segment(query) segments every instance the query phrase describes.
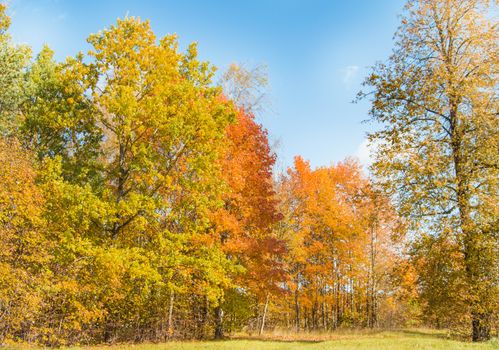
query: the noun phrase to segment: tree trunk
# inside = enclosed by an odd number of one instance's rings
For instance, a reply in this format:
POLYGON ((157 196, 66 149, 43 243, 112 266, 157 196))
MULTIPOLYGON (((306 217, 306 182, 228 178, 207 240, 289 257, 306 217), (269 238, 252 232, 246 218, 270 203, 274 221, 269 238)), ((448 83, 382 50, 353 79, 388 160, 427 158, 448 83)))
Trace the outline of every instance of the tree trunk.
POLYGON ((198 331, 197 337, 201 339, 206 337, 207 333, 208 328, 209 330, 210 314, 209 316, 210 307, 209 300, 207 295, 204 295, 203 305, 202 310, 202 315, 201 324, 198 331))
POLYGON ((223 319, 224 314, 221 304, 220 306, 221 301, 219 301, 219 305, 215 308, 215 336, 214 334, 215 339, 222 339, 224 338, 223 319))
POLYGON ((326 303, 323 299, 322 306, 322 322, 323 330, 326 331, 327 329, 327 308, 326 303))
POLYGON ((262 317, 261 326, 259 331, 259 335, 262 335, 264 330, 265 323, 267 312, 269 301, 269 294, 267 294, 264 308, 262 317))
POLYGON ((317 303, 314 299, 314 301, 311 308, 311 318, 310 329, 316 329, 317 321, 317 303))
POLYGON ((472 313, 472 341, 476 342, 481 341, 485 341, 490 339, 490 326, 489 321, 486 314, 480 314, 472 313))
POLYGON ((298 289, 296 289, 295 292, 295 322, 296 332, 299 332, 300 330, 300 309, 299 300, 298 289))
POLYGON ((481 264, 477 258, 479 253, 472 215, 471 212, 469 175, 465 169, 466 161, 464 157, 462 148, 463 138, 463 131, 461 126, 457 117, 458 113, 456 98, 451 98, 451 109, 450 113, 451 129, 451 141, 456 184, 457 186, 457 204, 459 211, 460 226, 463 237, 464 260, 467 285, 471 297, 472 337, 472 341, 482 341, 490 339, 490 329, 489 318, 487 313, 476 311, 481 309, 483 301, 474 294, 480 282, 480 272, 477 265, 481 264))
POLYGON ((173 313, 174 299, 175 295, 173 290, 171 290, 170 295, 169 305, 168 316, 168 328, 167 333, 168 331, 168 337, 171 338, 173 334, 173 313))
MULTIPOLYGON (((482 309, 482 303, 485 302, 475 295, 474 294, 473 290, 478 288, 478 284, 481 283, 480 278, 480 272, 476 270, 480 266, 476 266, 481 262, 476 261, 478 250, 474 241, 473 233, 465 223, 462 227, 464 238, 464 255, 466 278, 468 286, 469 295, 472 299, 471 304, 471 315, 472 319, 471 323, 472 333, 472 341, 476 342, 485 341, 490 339, 490 331, 491 327, 490 322, 490 314, 485 312, 477 311, 482 309)), ((467 210, 463 210, 461 213, 461 220, 471 219, 468 215, 467 210)))

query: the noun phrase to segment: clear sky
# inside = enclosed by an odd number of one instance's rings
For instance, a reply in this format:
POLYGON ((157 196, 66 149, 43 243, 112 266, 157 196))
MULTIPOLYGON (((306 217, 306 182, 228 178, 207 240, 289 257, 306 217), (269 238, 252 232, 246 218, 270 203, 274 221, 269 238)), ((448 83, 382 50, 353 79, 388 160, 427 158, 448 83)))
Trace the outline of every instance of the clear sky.
POLYGON ((399 22, 398 16, 403 8, 403 0, 264 0, 230 1, 226 0, 138 1, 123 0, 119 1, 89 0, 85 1, 55 0, 8 0, 12 20, 11 33, 15 41, 30 44, 36 53, 45 42, 55 51, 58 60, 88 49, 85 39, 88 35, 106 27, 128 14, 150 20, 157 37, 170 33, 177 33, 182 47, 193 41, 198 42, 200 57, 209 61, 223 71, 233 62, 241 62, 249 65, 266 64, 269 70, 271 110, 259 119, 269 131, 272 141, 276 142, 280 168, 291 164, 294 155, 300 154, 314 166, 327 165, 341 160, 348 156, 358 156, 363 163, 367 162, 365 135, 371 126, 360 123, 367 118, 368 103, 351 104, 370 65, 389 56, 393 45, 392 39, 399 22))

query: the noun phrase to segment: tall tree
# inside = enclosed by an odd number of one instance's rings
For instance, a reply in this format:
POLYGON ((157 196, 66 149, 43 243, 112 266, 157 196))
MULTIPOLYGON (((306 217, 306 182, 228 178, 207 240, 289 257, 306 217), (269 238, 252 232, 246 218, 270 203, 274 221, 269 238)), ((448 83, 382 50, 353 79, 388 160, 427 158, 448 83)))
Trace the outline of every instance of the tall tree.
POLYGON ((489 1, 481 0, 410 0, 407 5, 401 26, 396 35, 396 45, 393 53, 387 62, 376 65, 364 84, 373 90, 359 95, 372 97, 371 118, 384 127, 369 137, 378 147, 373 167, 374 173, 397 205, 400 213, 412 219, 413 229, 430 230, 438 235, 449 230, 458 244, 466 283, 467 303, 462 309, 470 316, 471 336, 474 341, 489 339, 491 323, 497 311, 498 246, 498 199, 499 139, 497 86, 499 36, 496 22, 489 20, 489 1))
POLYGON ((225 130, 235 117, 233 105, 222 97, 221 90, 210 82, 215 68, 197 59, 197 47, 191 44, 185 53, 179 51, 176 37, 171 35, 157 40, 148 23, 134 18, 127 18, 89 38, 92 49, 86 57, 82 54, 61 64, 53 62, 51 50, 44 48, 26 75, 31 99, 23 108, 24 117, 22 131, 24 144, 36 152, 45 165, 41 180, 49 196, 46 215, 52 232, 58 237, 57 262, 52 266, 57 275, 48 312, 48 329, 57 329, 56 339, 74 341, 75 331, 84 328, 106 341, 116 338, 142 337, 141 332, 167 322, 170 329, 174 318, 174 295, 201 295, 213 303, 230 283, 229 273, 232 265, 220 248, 209 215, 221 204, 222 184, 218 159, 223 150, 225 130), (125 333, 120 325, 136 322, 136 333, 125 333), (52 326, 59 321, 60 327, 52 326))
POLYGON ((257 297, 257 302, 265 302, 269 293, 276 293, 279 289, 277 284, 283 280, 283 271, 279 260, 284 251, 284 246, 273 234, 273 228, 279 218, 277 212, 277 204, 273 187, 272 170, 275 160, 275 155, 271 150, 268 143, 267 131, 260 125, 255 122, 252 114, 246 113, 241 109, 237 115, 235 123, 228 126, 226 130, 226 147, 220 159, 223 177, 227 185, 227 189, 223 195, 224 206, 215 213, 217 228, 223 243, 223 248, 229 258, 244 268, 244 272, 237 274, 234 278, 238 287, 244 289, 244 293, 257 297))

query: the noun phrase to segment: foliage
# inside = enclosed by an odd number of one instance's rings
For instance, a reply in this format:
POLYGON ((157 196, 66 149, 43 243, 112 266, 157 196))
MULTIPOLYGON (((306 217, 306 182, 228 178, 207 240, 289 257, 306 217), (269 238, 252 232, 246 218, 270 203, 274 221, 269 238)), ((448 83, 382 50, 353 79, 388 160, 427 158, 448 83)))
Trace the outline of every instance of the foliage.
POLYGON ((23 72, 28 64, 31 52, 29 48, 25 46, 13 45, 7 32, 10 24, 10 19, 6 13, 6 5, 0 2, 0 135, 9 135, 13 133, 18 126, 19 106, 25 97, 23 93, 23 72))
POLYGON ((42 210, 45 200, 42 192, 35 182, 36 172, 30 159, 30 154, 21 149, 18 143, 14 140, 0 140, 0 290, 0 339, 16 339, 18 335, 24 336, 38 319, 43 297, 50 273, 48 268, 50 244, 42 215, 42 210))
POLYGON ((288 244, 290 252, 286 257, 290 281, 286 284, 291 298, 281 305, 284 313, 293 317, 296 330, 331 329, 347 326, 374 327, 385 320, 378 320, 379 304, 391 293, 389 281, 396 259, 397 234, 399 229, 398 220, 386 199, 376 192, 367 179, 362 176, 359 164, 349 160, 335 166, 313 169, 302 158, 297 157, 293 168, 288 169, 288 176, 282 179, 280 184, 281 208, 284 216, 280 229, 288 244))
MULTIPOLYGON (((236 122, 226 128, 226 148, 220 160, 223 177, 227 186, 227 191, 223 197, 224 205, 214 213, 214 219, 222 244, 222 248, 230 260, 236 263, 244 270, 233 277, 236 284, 230 295, 240 295, 251 300, 253 295, 257 302, 256 306, 265 301, 269 294, 279 295, 280 290, 279 283, 285 279, 285 273, 281 258, 285 251, 284 243, 274 235, 273 229, 279 218, 277 211, 277 203, 273 187, 272 170, 275 160, 275 156, 269 147, 266 129, 256 123, 251 114, 247 114, 241 109, 237 115, 236 122)), ((226 316, 231 317, 230 313, 226 316)))

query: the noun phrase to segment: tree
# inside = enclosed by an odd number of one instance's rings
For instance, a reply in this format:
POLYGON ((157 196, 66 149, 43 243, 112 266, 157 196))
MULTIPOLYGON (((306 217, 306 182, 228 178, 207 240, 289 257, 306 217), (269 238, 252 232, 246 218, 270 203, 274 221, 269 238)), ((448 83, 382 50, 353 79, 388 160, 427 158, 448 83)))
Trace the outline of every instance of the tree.
POLYGON ((467 295, 466 306, 460 309, 471 315, 471 336, 474 341, 488 340, 493 319, 498 310, 497 303, 498 253, 498 196, 499 142, 497 86, 498 38, 497 24, 490 21, 487 12, 489 2, 478 0, 463 1, 453 0, 408 1, 401 27, 396 35, 396 44, 394 52, 387 62, 376 65, 364 85, 373 92, 360 93, 360 97, 372 96, 371 119, 383 126, 381 130, 370 135, 370 139, 378 146, 373 166, 374 174, 395 202, 401 215, 412 219, 412 230, 430 230, 437 235, 449 230, 455 242, 459 245, 460 257, 463 261, 467 295))
POLYGON ((222 204, 223 185, 218 159, 223 150, 225 129, 235 116, 233 105, 222 97, 220 88, 212 85, 213 68, 207 63, 198 61, 196 45, 190 45, 185 53, 179 51, 175 36, 166 36, 158 41, 147 23, 134 18, 126 18, 110 28, 89 37, 92 49, 87 56, 80 54, 61 63, 53 62, 51 50, 45 47, 27 73, 29 103, 24 104, 21 137, 25 146, 37 154, 41 164, 40 183, 47 196, 45 215, 50 230, 57 241, 51 268, 55 276, 45 305, 47 338, 51 344, 71 343, 90 335, 101 341, 161 337, 171 333, 175 315, 174 303, 184 296, 186 306, 181 311, 195 324, 190 307, 200 309, 192 294, 215 304, 223 289, 228 287, 233 264, 227 259, 214 232, 210 214, 222 204), (134 332, 125 331, 130 324, 134 324, 134 332))
POLYGON ((97 109, 88 98, 85 92, 87 85, 82 80, 79 61, 71 58, 63 63, 55 62, 53 57, 54 53, 48 46, 44 46, 25 74, 25 90, 26 98, 20 106, 22 117, 20 125, 19 136, 25 148, 32 149, 41 161, 46 157, 61 156, 63 177, 70 182, 83 184, 98 181, 98 158, 101 154, 100 145, 103 135, 97 118, 99 114, 97 109))
MULTIPOLYGON (((270 149, 266 130, 260 125, 255 122, 253 116, 240 109, 235 123, 228 126, 226 130, 226 146, 221 158, 222 177, 228 187, 223 196, 224 206, 215 212, 215 221, 223 245, 223 249, 229 258, 245 269, 233 277, 237 287, 257 299, 257 304, 268 299, 270 293, 275 294, 279 292, 278 284, 284 277, 280 259, 285 250, 282 242, 273 235, 273 229, 279 218, 277 211, 277 204, 273 187, 272 170, 275 160, 275 155, 270 149)), ((236 290, 231 295, 238 295, 236 290)), ((261 325, 265 322, 263 315, 261 325)))
POLYGON ((279 226, 280 235, 287 243, 289 252, 286 256, 289 277, 286 285, 292 297, 288 304, 293 306, 296 330, 334 329, 341 326, 377 326, 379 305, 391 290, 389 283, 389 275, 394 266, 397 246, 394 237, 398 229, 398 221, 387 198, 376 190, 362 174, 358 164, 349 160, 330 167, 311 168, 309 163, 296 156, 294 167, 288 170, 288 175, 281 180, 279 185, 280 209, 284 217, 279 226))
POLYGON ((201 292, 213 301, 230 282, 226 273, 230 264, 225 258, 215 237, 209 217, 210 212, 220 204, 221 184, 217 157, 221 150, 225 128, 234 119, 234 111, 231 104, 221 97, 221 88, 210 86, 214 70, 208 63, 198 61, 196 44, 190 45, 186 53, 179 53, 175 36, 166 36, 157 42, 148 22, 133 18, 126 18, 103 32, 90 36, 92 63, 82 69, 88 69, 88 83, 92 91, 91 101, 99 111, 104 138, 101 163, 103 168, 103 198, 109 205, 109 215, 101 221, 103 231, 119 246, 143 250, 152 256, 166 286, 181 288, 192 284, 192 291, 201 292))
POLYGON ((29 48, 25 46, 18 46, 11 43, 10 37, 7 32, 10 24, 10 19, 6 14, 6 5, 0 2, 0 136, 11 135, 14 133, 19 125, 19 106, 24 97, 23 90, 23 73, 29 62, 31 52, 29 48))
POLYGON ((236 106, 243 109, 246 113, 257 114, 263 112, 268 105, 267 94, 268 78, 266 65, 257 65, 250 68, 243 64, 232 63, 226 72, 222 75, 221 84, 225 94, 230 100, 234 102, 236 106))
MULTIPOLYGON (((239 294, 241 298, 251 300, 248 296, 256 297, 257 313, 257 324, 260 324, 260 332, 263 332, 270 296, 279 290, 275 285, 284 278, 280 257, 284 252, 283 242, 272 235, 272 228, 278 220, 273 188, 272 171, 276 158, 269 145, 267 131, 254 120, 255 115, 264 111, 267 103, 266 89, 268 82, 266 67, 261 65, 250 68, 242 64, 233 63, 221 78, 220 84, 225 94, 239 111, 235 124, 229 126, 226 131, 227 145, 222 160, 224 179, 228 186, 228 190, 224 200, 226 207, 218 212, 218 229, 221 233, 227 254, 238 261, 245 269, 245 273, 240 273, 236 279, 244 289, 244 295, 239 294), (259 318, 259 304, 265 299, 261 322, 259 318)), ((231 296, 238 295, 237 291, 233 292, 231 296)))
POLYGON ((11 340, 18 340, 28 336, 39 326, 38 322, 49 275, 47 267, 51 261, 50 252, 51 242, 48 238, 48 233, 45 229, 45 223, 42 214, 45 199, 35 181, 36 174, 31 154, 21 149, 17 141, 0 139, 0 341, 11 340))
POLYGON ((367 233, 367 278, 366 287, 367 291, 366 296, 366 325, 371 328, 378 327, 380 303, 380 292, 387 289, 391 289, 392 278, 389 274, 393 274, 394 267, 401 258, 399 252, 397 252, 404 237, 405 232, 405 228, 401 219, 396 215, 395 211, 388 198, 372 184, 370 183, 363 188, 363 199, 360 209, 362 213, 363 225, 367 233))

